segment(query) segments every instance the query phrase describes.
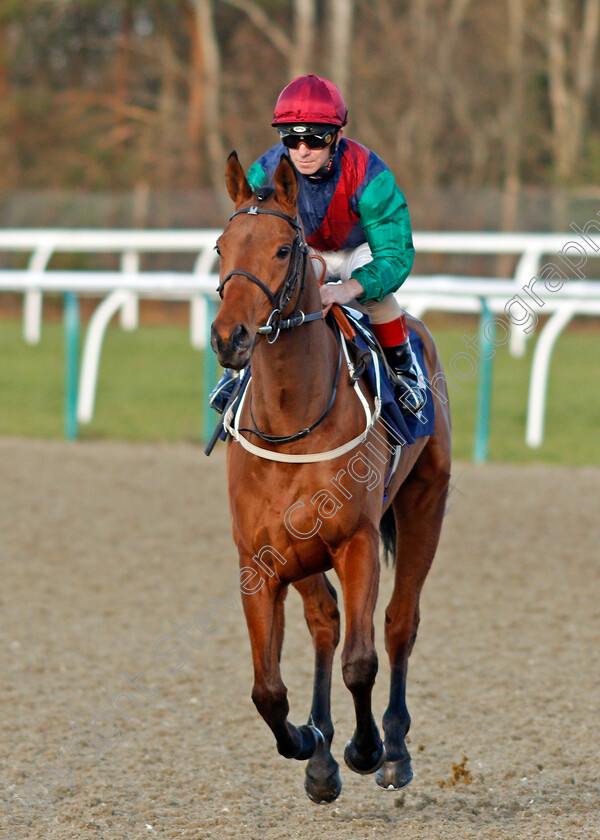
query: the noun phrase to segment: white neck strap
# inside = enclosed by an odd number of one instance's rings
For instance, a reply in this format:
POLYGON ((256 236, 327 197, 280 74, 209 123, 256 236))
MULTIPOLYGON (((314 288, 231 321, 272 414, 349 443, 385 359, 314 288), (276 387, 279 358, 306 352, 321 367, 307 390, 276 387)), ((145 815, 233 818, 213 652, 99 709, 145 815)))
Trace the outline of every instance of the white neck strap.
MULTIPOLYGON (((245 399, 250 386, 251 380, 245 389, 234 416, 234 406, 230 407, 224 417, 224 428, 247 451, 261 458, 268 460, 287 463, 315 463, 334 459, 350 451, 365 441, 369 433, 379 418, 381 410, 381 396, 379 366, 374 350, 370 349, 376 374, 376 391, 374 411, 372 413, 369 404, 359 386, 358 380, 353 382, 353 387, 365 413, 366 426, 363 432, 351 440, 333 449, 324 452, 290 455, 262 448, 251 443, 240 433, 239 424, 245 399)), ((346 361, 351 377, 354 372, 354 367, 349 357, 345 339, 342 333, 341 340, 346 361)))

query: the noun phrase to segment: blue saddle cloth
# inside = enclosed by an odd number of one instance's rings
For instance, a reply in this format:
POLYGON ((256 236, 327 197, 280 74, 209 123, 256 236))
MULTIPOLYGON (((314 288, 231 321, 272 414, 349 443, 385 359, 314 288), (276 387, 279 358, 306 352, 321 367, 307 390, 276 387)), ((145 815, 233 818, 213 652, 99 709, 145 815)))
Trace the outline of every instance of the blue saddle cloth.
MULTIPOLYGON (((388 378, 382 362, 378 360, 380 376, 382 405, 381 416, 392 429, 399 443, 410 445, 418 438, 433 435, 435 417, 434 404, 424 359, 424 348, 422 340, 413 330, 409 328, 409 339, 415 359, 421 387, 426 389, 426 402, 419 414, 403 413, 396 402, 393 387, 388 378)), ((362 348, 368 348, 368 343, 363 336, 372 334, 367 316, 354 310, 344 310, 356 329, 356 342, 362 348)), ((374 393, 376 388, 375 370, 373 364, 367 368, 366 373, 374 393)))

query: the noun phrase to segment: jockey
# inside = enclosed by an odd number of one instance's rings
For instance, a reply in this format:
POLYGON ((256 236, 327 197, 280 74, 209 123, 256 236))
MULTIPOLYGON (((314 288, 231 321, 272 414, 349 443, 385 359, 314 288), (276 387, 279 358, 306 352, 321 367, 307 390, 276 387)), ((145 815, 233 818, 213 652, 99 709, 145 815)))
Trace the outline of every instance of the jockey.
MULTIPOLYGON (((323 307, 357 301, 367 312, 376 337, 396 378, 396 394, 401 409, 415 414, 424 406, 425 394, 419 382, 408 337, 406 317, 393 294, 409 275, 413 264, 414 250, 408 211, 404 196, 396 184, 392 173, 377 155, 357 142, 343 137, 343 127, 347 121, 347 110, 340 91, 332 82, 311 74, 295 79, 283 89, 277 101, 272 124, 279 132, 280 141, 257 160, 248 172, 248 180, 253 190, 269 183, 283 154, 288 154, 297 173, 299 182, 298 209, 310 251, 323 257, 327 268, 326 282, 320 289, 323 307)), ((237 374, 227 370, 209 398, 211 406, 222 411, 233 388, 237 374)))

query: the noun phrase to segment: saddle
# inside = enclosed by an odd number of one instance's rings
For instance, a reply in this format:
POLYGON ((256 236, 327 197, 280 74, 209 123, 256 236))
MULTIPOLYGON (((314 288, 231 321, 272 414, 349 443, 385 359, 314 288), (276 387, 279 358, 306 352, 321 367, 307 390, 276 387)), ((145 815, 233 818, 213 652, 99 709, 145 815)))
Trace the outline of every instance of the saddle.
POLYGON ((371 350, 375 353, 392 387, 395 380, 395 374, 391 369, 382 348, 365 316, 359 311, 349 306, 333 304, 330 312, 344 335, 356 369, 351 379, 358 380, 372 363, 373 358, 371 350), (362 338, 362 344, 357 338, 357 334, 362 338), (361 345, 366 343, 366 347, 361 345))
MULTIPOLYGON (((348 348, 352 357, 354 368, 352 379, 356 381, 363 375, 367 368, 371 364, 372 358, 370 351, 360 347, 356 340, 356 329, 349 317, 351 310, 346 306, 338 304, 332 304, 327 317, 331 325, 331 320, 334 320, 347 342, 348 348)), ((320 263, 322 268, 321 275, 318 279, 319 286, 323 285, 327 272, 326 262, 320 254, 310 254, 310 259, 320 263)), ((375 351, 382 360, 385 367, 388 367, 383 355, 381 348, 374 335, 370 333, 372 339, 376 346, 375 351)))

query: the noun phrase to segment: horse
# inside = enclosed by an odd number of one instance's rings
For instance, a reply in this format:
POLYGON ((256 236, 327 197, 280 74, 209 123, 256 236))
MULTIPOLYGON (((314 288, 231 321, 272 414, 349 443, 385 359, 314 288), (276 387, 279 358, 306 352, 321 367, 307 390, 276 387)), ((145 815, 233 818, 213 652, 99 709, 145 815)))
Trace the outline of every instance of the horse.
POLYGON ((413 773, 405 738, 411 722, 406 703, 407 662, 417 635, 420 593, 438 546, 450 477, 450 416, 442 368, 432 337, 422 323, 410 317, 410 325, 423 340, 429 381, 436 375, 434 433, 403 448, 394 476, 384 495, 383 481, 365 483, 356 443, 371 438, 370 452, 388 465, 392 454, 384 432, 376 435, 373 423, 376 399, 369 391, 362 408, 349 373, 340 374, 340 337, 324 317, 317 278, 297 215, 298 180, 290 160, 283 155, 270 188, 251 189, 235 151, 226 164, 226 183, 235 211, 215 245, 220 257, 220 310, 211 327, 211 343, 221 365, 240 371, 251 362, 251 374, 240 412, 237 436, 228 438, 227 479, 233 538, 239 553, 241 595, 251 646, 254 671, 253 702, 274 736, 281 756, 307 761, 304 786, 311 801, 328 804, 339 796, 342 784, 340 769, 331 751, 334 730, 331 717, 330 696, 333 657, 341 634, 336 591, 325 572, 335 570, 344 595, 346 626, 341 662, 344 682, 354 700, 356 727, 343 752, 346 765, 357 774, 376 774, 376 783, 385 790, 399 790, 411 781, 413 773), (297 726, 288 721, 289 706, 280 668, 284 629, 284 599, 291 584, 300 594, 315 653, 313 698, 308 724, 297 726), (385 643, 391 670, 389 702, 383 718, 384 741, 373 717, 371 695, 378 668, 373 619, 380 573, 380 525, 395 544, 395 586, 385 614, 385 643), (357 479, 349 492, 350 473, 357 479))

